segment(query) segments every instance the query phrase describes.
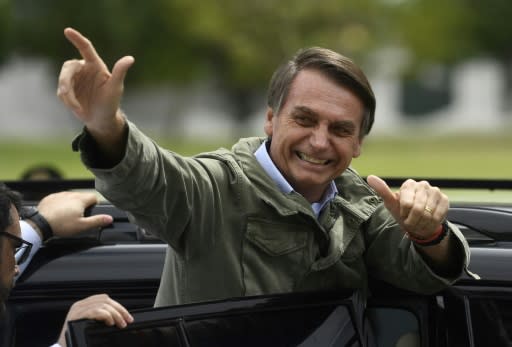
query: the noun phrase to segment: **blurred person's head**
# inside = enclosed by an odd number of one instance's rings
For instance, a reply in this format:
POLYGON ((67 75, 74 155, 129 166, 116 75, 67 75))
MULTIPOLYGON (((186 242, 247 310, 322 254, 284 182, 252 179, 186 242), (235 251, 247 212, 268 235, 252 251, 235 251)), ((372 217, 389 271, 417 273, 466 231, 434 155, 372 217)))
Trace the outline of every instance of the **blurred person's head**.
POLYGON ((56 168, 50 165, 44 164, 40 164, 28 168, 22 173, 21 178, 23 180, 45 180, 58 179, 62 178, 61 172, 56 168))
MULTIPOLYGON (((55 167, 51 165, 47 164, 39 164, 30 167, 25 170, 21 175, 21 180, 26 181, 31 181, 35 182, 39 181, 58 180, 62 179, 63 177, 62 173, 55 167)), ((24 200, 29 201, 38 201, 48 194, 44 191, 38 191, 34 189, 30 190, 31 189, 24 191, 23 196, 24 200)))
POLYGON ((21 230, 19 220, 20 219, 19 212, 21 208, 21 200, 20 195, 6 187, 5 185, 0 183, 0 312, 4 310, 5 303, 14 284, 14 278, 18 271, 18 267, 16 263, 15 254, 18 249, 23 245, 20 243, 21 237, 21 230))
POLYGON ((268 105, 264 129, 269 139, 268 153, 280 172, 295 191, 303 195, 310 203, 319 201, 333 180, 341 175, 349 166, 352 160, 360 155, 363 138, 370 130, 374 120, 375 98, 370 86, 364 74, 351 60, 330 50, 315 47, 300 51, 288 62, 276 70, 270 83, 268 98, 268 105))

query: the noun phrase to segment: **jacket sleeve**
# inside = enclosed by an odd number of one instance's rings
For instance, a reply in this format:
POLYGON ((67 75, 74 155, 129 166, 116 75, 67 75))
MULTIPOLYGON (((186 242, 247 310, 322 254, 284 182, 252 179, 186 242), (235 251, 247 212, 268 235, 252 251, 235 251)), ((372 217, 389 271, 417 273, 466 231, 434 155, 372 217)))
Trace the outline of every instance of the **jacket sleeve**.
POLYGON ((368 267, 369 275, 392 284, 398 287, 421 293, 430 294, 438 291, 455 282, 468 268, 470 256, 469 246, 463 235, 455 225, 448 223, 452 239, 456 243, 454 249, 463 250, 453 253, 451 261, 461 265, 456 275, 452 277, 441 276, 431 269, 417 250, 412 242, 404 233, 382 204, 374 213, 366 225, 366 231, 367 250, 365 259, 368 267))
POLYGON ((96 189, 109 201, 118 207, 129 212, 139 226, 160 237, 178 251, 183 245, 182 235, 188 230, 194 230, 207 236, 208 223, 214 224, 204 211, 213 211, 219 208, 221 203, 217 182, 219 177, 227 174, 222 167, 209 166, 197 158, 185 157, 159 147, 155 142, 145 135, 132 123, 127 120, 128 128, 127 146, 123 159, 113 167, 107 169, 95 167, 95 151, 91 136, 86 133, 81 134, 75 145, 80 152, 83 163, 96 177, 96 189))

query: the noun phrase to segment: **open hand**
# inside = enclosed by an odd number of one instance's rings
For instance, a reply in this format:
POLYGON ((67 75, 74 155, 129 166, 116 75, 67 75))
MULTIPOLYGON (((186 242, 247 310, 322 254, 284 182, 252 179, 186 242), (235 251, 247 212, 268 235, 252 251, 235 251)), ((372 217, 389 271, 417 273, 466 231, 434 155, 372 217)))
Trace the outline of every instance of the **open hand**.
POLYGON ((71 28, 66 28, 63 35, 76 47, 82 58, 81 60, 74 59, 64 62, 59 76, 57 94, 63 103, 70 108, 73 112, 85 125, 92 132, 107 133, 119 125, 120 109, 120 102, 124 88, 124 80, 128 70, 134 62, 134 58, 130 56, 123 57, 116 62, 111 73, 96 51, 91 42, 79 32, 71 28))

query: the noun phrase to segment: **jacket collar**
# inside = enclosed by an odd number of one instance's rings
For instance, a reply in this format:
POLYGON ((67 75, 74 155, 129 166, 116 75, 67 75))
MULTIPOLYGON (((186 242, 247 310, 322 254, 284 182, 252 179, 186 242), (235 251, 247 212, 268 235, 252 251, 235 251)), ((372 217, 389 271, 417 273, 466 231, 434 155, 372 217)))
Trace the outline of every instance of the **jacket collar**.
MULTIPOLYGON (((266 138, 258 137, 240 139, 231 149, 234 154, 245 175, 249 178, 255 190, 266 203, 272 206, 282 215, 292 215, 301 212, 316 218, 309 202, 301 195, 293 191, 286 193, 279 191, 274 181, 265 171, 255 157, 254 153, 261 145, 266 138)), ((339 207, 352 215, 361 222, 368 219, 374 212, 378 206, 382 201, 367 184, 362 177, 357 174, 352 168, 348 168, 342 175, 335 179, 335 183, 340 194, 336 195, 332 203, 339 205, 339 207)))

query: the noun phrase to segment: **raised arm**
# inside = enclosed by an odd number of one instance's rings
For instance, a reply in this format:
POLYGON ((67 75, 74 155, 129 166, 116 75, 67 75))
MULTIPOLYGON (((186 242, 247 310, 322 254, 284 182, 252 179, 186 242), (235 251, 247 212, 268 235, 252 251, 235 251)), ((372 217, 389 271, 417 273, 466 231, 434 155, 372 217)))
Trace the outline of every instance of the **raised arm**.
POLYGON ((124 80, 128 70, 134 62, 134 58, 130 56, 124 56, 116 62, 111 72, 96 51, 92 43, 79 32, 71 28, 65 28, 64 33, 65 37, 74 45, 80 54, 82 59, 74 59, 64 62, 59 76, 57 94, 60 99, 75 115, 78 119, 82 121, 89 132, 95 140, 102 155, 109 161, 118 162, 124 153, 125 143, 125 120, 120 108, 120 103, 124 88, 124 80))

